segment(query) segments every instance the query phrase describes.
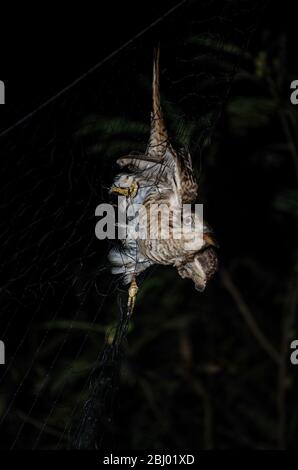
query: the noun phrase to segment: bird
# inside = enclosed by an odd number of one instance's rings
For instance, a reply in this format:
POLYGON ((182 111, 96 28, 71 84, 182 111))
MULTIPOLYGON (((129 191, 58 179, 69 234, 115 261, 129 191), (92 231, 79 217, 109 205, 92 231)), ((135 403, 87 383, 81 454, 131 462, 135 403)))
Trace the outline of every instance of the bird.
POLYGON ((108 256, 113 274, 121 275, 124 286, 129 285, 127 306, 129 315, 133 312, 138 290, 137 277, 152 265, 172 265, 182 278, 190 278, 198 291, 202 292, 218 268, 217 243, 212 229, 193 208, 187 214, 186 223, 191 228, 179 237, 174 236, 181 228, 181 211, 184 205, 192 206, 198 198, 198 184, 195 177, 190 152, 185 148, 174 148, 168 135, 161 106, 160 91, 160 73, 159 69, 160 51, 159 47, 153 50, 152 104, 149 142, 144 153, 133 152, 118 159, 117 163, 123 171, 115 177, 109 192, 119 197, 126 213, 131 212, 127 223, 129 228, 147 229, 146 236, 137 238, 129 235, 121 239, 121 245, 112 248, 108 256), (148 218, 149 212, 154 205, 158 207, 162 206, 168 209, 169 217, 148 218), (143 211, 133 210, 136 205, 141 206, 143 211), (164 231, 169 236, 163 237, 164 231))

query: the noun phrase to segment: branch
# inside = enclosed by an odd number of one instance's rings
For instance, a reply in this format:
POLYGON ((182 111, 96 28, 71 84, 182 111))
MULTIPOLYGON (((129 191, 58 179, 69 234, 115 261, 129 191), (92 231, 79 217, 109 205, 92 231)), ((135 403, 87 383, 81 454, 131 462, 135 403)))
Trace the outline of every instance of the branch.
POLYGON ((279 366, 281 362, 281 358, 279 353, 268 339, 261 330, 256 321, 253 315, 240 292, 233 282, 229 274, 225 269, 221 269, 220 275, 222 283, 225 288, 229 293, 233 299, 238 308, 239 312, 242 316, 246 323, 250 331, 264 351, 266 351, 273 361, 279 366))

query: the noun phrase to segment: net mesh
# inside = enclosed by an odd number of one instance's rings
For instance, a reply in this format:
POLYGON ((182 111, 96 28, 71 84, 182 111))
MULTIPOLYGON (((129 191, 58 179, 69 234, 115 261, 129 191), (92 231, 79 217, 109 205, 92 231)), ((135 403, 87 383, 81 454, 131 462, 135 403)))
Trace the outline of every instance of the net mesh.
POLYGON ((121 363, 129 326, 126 310, 126 297, 118 278, 111 276, 107 259, 110 243, 97 241, 94 235, 94 210, 99 203, 108 200, 108 190, 116 170, 115 159, 132 151, 143 152, 148 138, 151 97, 151 68, 152 44, 160 38, 162 57, 161 77, 163 106, 170 133, 178 143, 189 147, 198 176, 201 172, 201 154, 208 145, 229 90, 237 66, 245 64, 248 59, 244 51, 257 10, 250 2, 202 2, 189 3, 141 37, 56 100, 1 138, 2 169, 1 196, 3 216, 1 220, 1 338, 7 346, 7 365, 1 371, 1 448, 92 448, 101 446, 104 434, 116 432, 112 418, 121 363))

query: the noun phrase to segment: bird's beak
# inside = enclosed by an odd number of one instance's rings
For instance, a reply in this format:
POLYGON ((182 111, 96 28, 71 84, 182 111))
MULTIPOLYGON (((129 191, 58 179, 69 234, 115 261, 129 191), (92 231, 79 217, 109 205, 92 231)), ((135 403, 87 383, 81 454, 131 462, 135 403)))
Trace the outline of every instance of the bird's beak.
POLYGON ((219 247, 219 245, 215 238, 209 233, 204 233, 203 235, 203 239, 208 246, 213 246, 217 248, 219 247))

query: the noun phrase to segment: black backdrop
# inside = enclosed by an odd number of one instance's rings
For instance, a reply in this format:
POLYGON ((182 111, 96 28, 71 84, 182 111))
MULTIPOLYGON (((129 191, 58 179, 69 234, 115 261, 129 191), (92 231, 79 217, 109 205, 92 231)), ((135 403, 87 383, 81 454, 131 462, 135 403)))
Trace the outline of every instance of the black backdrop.
POLYGON ((175 2, 163 2, 162 6, 109 3, 95 10, 84 4, 64 12, 53 5, 32 12, 20 10, 5 14, 5 28, 1 30, 1 78, 6 83, 6 105, 0 108, 2 172, 1 193, 2 250, 0 339, 5 340, 7 363, 1 370, 1 449, 68 448, 71 428, 88 398, 90 373, 102 349, 106 334, 119 320, 121 284, 108 273, 106 257, 109 243, 96 241, 94 234, 96 204, 108 199, 107 189, 116 171, 115 159, 128 151, 145 147, 148 129, 152 48, 158 41, 161 46, 163 101, 168 124, 174 139, 190 146, 200 183, 200 196, 205 205, 205 212, 220 241, 220 272, 204 294, 199 295, 187 281, 182 281, 174 271, 165 268, 152 270, 144 279, 134 319, 130 326, 120 377, 111 392, 113 413, 109 409, 102 423, 107 448, 283 448, 296 446, 298 408, 295 402, 296 368, 289 363, 290 343, 296 333, 296 246, 297 188, 296 111, 289 101, 289 83, 298 76, 295 49, 296 34, 290 9, 264 2, 185 2, 168 14, 175 2), (39 106, 120 47, 120 51, 38 111, 39 106), (33 111, 32 116, 10 129, 17 121, 33 111), (122 45, 138 34, 124 49, 122 45))

